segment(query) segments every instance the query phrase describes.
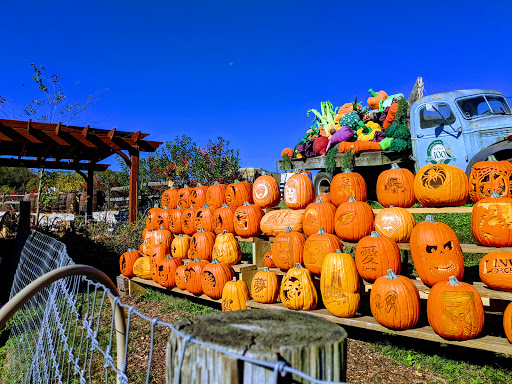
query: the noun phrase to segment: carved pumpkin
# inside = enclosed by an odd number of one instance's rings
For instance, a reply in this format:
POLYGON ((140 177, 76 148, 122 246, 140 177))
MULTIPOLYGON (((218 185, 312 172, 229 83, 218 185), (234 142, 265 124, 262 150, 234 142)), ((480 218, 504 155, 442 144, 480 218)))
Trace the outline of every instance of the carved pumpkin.
POLYGON ((263 262, 266 267, 270 268, 274 268, 278 267, 274 264, 272 252, 266 252, 263 257, 263 262))
POLYGON ((148 217, 146 219, 146 228, 149 230, 155 230, 159 229, 163 224, 164 226, 164 221, 161 214, 162 214, 163 209, 156 207, 149 209, 148 217))
POLYGON ((382 325, 390 329, 401 330, 413 328, 417 323, 420 316, 421 304, 418 290, 415 284, 408 278, 404 276, 397 276, 390 268, 386 275, 378 278, 372 286, 370 297, 370 306, 372 314, 377 321, 382 325))
POLYGON ((150 266, 151 276, 152 280, 158 283, 159 282, 158 273, 158 264, 167 257, 170 253, 169 247, 162 244, 152 246, 150 249, 150 255, 149 253, 150 262, 150 266))
POLYGON ((479 266, 479 273, 481 281, 490 288, 502 291, 512 291, 512 253, 504 252, 491 252, 483 257, 480 261, 479 266))
POLYGON ((458 280, 462 280, 464 273, 464 260, 458 239, 455 233, 448 225, 439 222, 435 222, 432 216, 428 215, 424 221, 416 225, 411 234, 410 249, 413 262, 419 276, 424 283, 431 286, 441 281, 446 281, 451 276, 455 276, 458 280))
POLYGON ((258 177, 254 182, 252 190, 252 194, 254 203, 261 208, 268 208, 276 206, 280 203, 281 197, 279 186, 275 178, 271 176, 266 175, 265 171, 263 171, 261 176, 258 177))
POLYGON ((290 309, 299 310, 310 310, 315 308, 317 304, 318 298, 317 292, 312 279, 310 272, 299 264, 298 264, 293 268, 289 269, 282 281, 280 289, 280 299, 284 306, 290 309))
POLYGON ((238 207, 243 205, 245 201, 252 203, 252 188, 251 184, 245 181, 240 182, 236 179, 235 182, 228 185, 225 192, 225 200, 227 205, 236 209, 238 207))
POLYGON ((230 265, 236 264, 240 262, 242 255, 240 246, 238 242, 232 233, 228 233, 224 231, 216 237, 212 255, 213 258, 217 258, 220 262, 224 262, 230 265))
POLYGON ((329 312, 338 317, 353 317, 359 308, 360 303, 359 282, 359 277, 355 262, 351 255, 343 253, 339 249, 334 252, 327 255, 324 260, 320 280, 320 288, 324 305, 329 312))
POLYGON ((201 275, 203 270, 208 263, 209 265, 208 261, 195 258, 194 260, 185 265, 185 274, 186 290, 194 295, 198 295, 202 294, 201 275))
POLYGON ((178 288, 182 290, 186 290, 186 284, 185 273, 186 267, 185 265, 181 265, 176 268, 175 281, 177 289, 178 288))
POLYGON ((181 259, 173 258, 169 255, 164 259, 157 264, 158 276, 158 283, 164 287, 171 288, 176 286, 176 268, 184 264, 181 259))
POLYGON ((487 197, 491 197, 492 192, 496 192, 502 197, 512 197, 511 183, 512 177, 512 163, 504 160, 498 162, 494 156, 490 156, 487 161, 476 162, 472 167, 469 179, 469 195, 473 202, 475 202, 487 197))
POLYGON ((233 277, 232 281, 226 283, 223 290, 221 299, 222 311, 230 311, 243 310, 247 309, 246 302, 248 300, 250 300, 249 292, 245 281, 241 280, 237 280, 233 277))
POLYGON ((191 237, 188 253, 188 258, 192 260, 196 258, 203 260, 212 261, 212 254, 215 241, 215 233, 206 231, 202 228, 191 237))
POLYGON ((184 210, 178 205, 176 209, 174 209, 170 212, 169 221, 169 230, 174 234, 179 234, 183 233, 182 231, 181 224, 181 220, 182 214, 184 210))
POLYGON ((120 258, 119 265, 120 263, 120 270, 121 274, 128 277, 132 277, 134 276, 133 271, 133 267, 136 260, 141 256, 140 252, 137 251, 132 249, 128 249, 127 252, 123 253, 120 258))
POLYGON ((509 342, 512 343, 512 302, 507 306, 503 316, 503 325, 505 333, 506 336, 509 342))
POLYGON ((478 243, 485 246, 502 247, 512 245, 512 198, 502 198, 497 192, 493 192, 491 197, 479 200, 474 206, 471 216, 471 230, 473 235, 478 243))
POLYGON ((177 207, 178 203, 178 194, 179 190, 175 188, 171 188, 164 191, 161 198, 161 206, 168 209, 174 209, 177 207))
POLYGON ((224 184, 220 184, 216 181, 215 184, 208 187, 206 195, 206 204, 212 208, 217 209, 221 207, 225 202, 225 193, 227 186, 224 184))
POLYGON ((409 211, 403 208, 390 206, 391 207, 380 210, 375 217, 375 230, 382 236, 388 237, 398 243, 403 242, 409 242, 411 233, 416 223, 414 217, 409 211))
POLYGON ((150 257, 144 256, 143 257, 139 257, 134 263, 133 268, 133 274, 138 277, 144 279, 151 280, 151 268, 150 257))
POLYGON ((231 281, 234 277, 234 272, 229 264, 219 262, 216 258, 211 263, 205 266, 201 274, 201 285, 204 294, 213 299, 221 299, 223 290, 226 283, 231 281))
POLYGON ((163 229, 164 228, 163 224, 160 229, 149 232, 150 246, 158 245, 162 244, 166 246, 166 247, 170 247, 173 237, 170 231, 163 229))
POLYGON ((292 231, 291 227, 287 227, 285 231, 278 234, 275 238, 272 247, 272 256, 275 266, 283 270, 287 270, 293 267, 294 265, 303 263, 303 257, 305 238, 302 233, 292 231))
POLYGON ((236 209, 234 215, 234 225, 235 233, 240 236, 245 238, 255 236, 259 236, 261 233, 260 226, 260 222, 264 215, 264 213, 260 207, 254 204, 250 204, 247 200, 244 204, 236 209))
POLYGON ((178 205, 182 207, 182 209, 185 209, 190 207, 189 197, 190 195, 190 190, 186 184, 183 188, 178 190, 178 205))
POLYGON ((286 227, 290 227, 294 232, 302 232, 303 228, 303 224, 304 210, 279 209, 266 213, 260 221, 260 230, 268 236, 277 236, 277 234, 286 230, 286 227))
POLYGON ((392 270, 394 273, 399 274, 401 270, 401 260, 400 251, 395 241, 387 237, 381 237, 376 231, 372 231, 371 235, 362 238, 357 244, 355 254, 355 262, 359 273, 362 278, 369 281, 373 281, 380 277, 384 276, 388 270, 392 270))
POLYGON ((215 210, 213 216, 213 230, 217 235, 225 231, 229 233, 235 233, 234 224, 234 215, 235 209, 231 207, 230 208, 227 204, 223 204, 222 207, 215 210))
POLYGON ((442 337, 447 339, 462 340, 474 338, 478 336, 483 328, 484 320, 484 310, 481 297, 472 285, 463 282, 459 282, 454 276, 450 276, 448 281, 440 281, 431 288, 427 301, 427 315, 429 324, 436 333, 442 337))
POLYGON ((425 207, 450 206, 459 206, 464 204, 468 199, 468 179, 464 171, 457 167, 445 164, 426 164, 416 173, 414 181, 414 193, 419 203, 425 207))
POLYGON ((312 182, 310 178, 304 174, 300 173, 300 170, 296 170, 296 174, 292 176, 286 181, 284 189, 284 199, 287 206, 291 209, 303 209, 307 207, 314 199, 314 187, 312 182))
POLYGON ((317 201, 318 199, 322 199, 324 203, 331 203, 330 194, 320 194, 316 196, 317 201))
POLYGON ((354 197, 350 197, 348 202, 341 203, 338 207, 335 214, 335 232, 342 240, 356 242, 365 236, 370 235, 374 228, 374 216, 373 211, 369 204, 362 202, 358 202, 354 197))
POLYGON ((189 236, 193 235, 196 231, 195 224, 195 216, 196 210, 192 205, 190 208, 184 209, 182 214, 181 221, 181 229, 183 233, 189 235, 189 236))
POLYGON ((335 253, 337 249, 342 250, 342 244, 338 237, 332 234, 328 234, 321 228, 318 233, 310 236, 306 241, 304 245, 304 265, 309 271, 317 275, 321 273, 324 260, 328 253, 335 253))
POLYGON ((263 270, 258 271, 253 277, 251 284, 251 294, 254 301, 262 303, 273 303, 277 300, 279 293, 279 281, 277 276, 274 272, 270 271, 268 267, 264 267, 263 270))
POLYGON ((367 197, 367 187, 364 179, 359 173, 351 172, 348 168, 342 173, 336 174, 331 181, 330 192, 330 202, 337 207, 342 203, 348 201, 350 197, 354 197, 358 201, 366 201, 367 197))
POLYGON ((202 207, 205 203, 206 205, 206 196, 208 187, 204 186, 202 186, 199 182, 198 185, 190 190, 189 201, 190 205, 197 207, 202 207))
POLYGON ((332 234, 334 231, 334 227, 336 208, 333 204, 323 202, 322 198, 317 198, 315 202, 308 205, 304 212, 303 227, 304 234, 307 236, 317 233, 320 228, 324 228, 325 232, 332 234))
POLYGON ((213 232, 214 211, 215 212, 214 208, 209 207, 206 203, 201 208, 196 211, 195 216, 195 228, 204 228, 205 231, 213 232))
POLYGON ((188 253, 190 241, 190 237, 189 236, 180 234, 174 238, 171 244, 170 251, 171 249, 171 254, 174 258, 185 259, 188 257, 188 253))
POLYGON ((378 176, 376 188, 377 198, 380 204, 385 207, 393 206, 407 208, 413 206, 415 202, 414 187, 414 176, 412 172, 405 168, 401 168, 395 163, 393 163, 390 170, 385 170, 378 176))

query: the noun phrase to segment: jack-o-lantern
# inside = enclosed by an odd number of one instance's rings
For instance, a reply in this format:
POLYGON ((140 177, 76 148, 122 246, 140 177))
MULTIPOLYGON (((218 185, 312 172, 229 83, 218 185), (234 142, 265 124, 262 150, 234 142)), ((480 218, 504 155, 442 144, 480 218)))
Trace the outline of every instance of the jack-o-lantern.
POLYGON ((246 302, 250 299, 249 291, 246 282, 242 280, 237 280, 233 277, 232 281, 226 283, 223 290, 221 299, 222 311, 228 311, 243 310, 247 309, 246 302))
POLYGON ((312 273, 319 275, 321 274, 323 262, 327 254, 331 253, 335 253, 337 249, 342 250, 342 244, 338 237, 332 234, 327 234, 321 227, 317 234, 312 235, 308 237, 304 245, 304 266, 312 273))
POLYGON ((367 197, 367 187, 364 178, 359 173, 353 172, 346 168, 343 172, 335 175, 331 181, 330 192, 331 203, 337 207, 342 203, 348 201, 350 197, 354 197, 358 201, 366 201, 367 197))
POLYGON ((264 233, 268 236, 277 236, 278 233, 285 231, 286 227, 291 227, 293 231, 302 232, 303 224, 304 210, 278 209, 280 210, 274 210, 266 213, 260 222, 260 227, 263 233, 264 233))
POLYGON ((278 205, 281 199, 281 195, 279 190, 279 186, 275 178, 271 176, 266 175, 266 171, 263 171, 261 176, 256 179, 253 184, 252 194, 254 203, 261 208, 269 208, 278 205))
POLYGON ((413 206, 415 202, 414 187, 414 176, 412 172, 405 168, 401 168, 395 163, 393 163, 390 170, 383 171, 378 177, 376 187, 377 198, 380 204, 385 207, 393 206, 407 208, 413 206))
POLYGON ((210 207, 205 203, 201 208, 196 211, 195 216, 195 228, 202 228, 206 231, 212 232, 213 228, 214 212, 215 212, 214 208, 210 207))
POLYGON ((416 224, 414 217, 407 209, 391 206, 388 208, 384 208, 377 213, 375 217, 375 229, 381 236, 385 236, 391 238, 397 243, 409 241, 412 230, 416 224))
POLYGON ((174 234, 182 234, 181 221, 182 214, 184 210, 178 205, 176 209, 171 210, 169 217, 169 230, 174 234))
POLYGON ((144 279, 151 280, 152 276, 151 271, 151 264, 150 257, 144 256, 142 256, 135 260, 133 267, 133 274, 138 277, 144 279))
POLYGON ((497 161, 494 155, 488 157, 488 161, 477 162, 472 166, 469 178, 469 195, 473 202, 475 202, 487 197, 491 197, 492 192, 496 192, 502 197, 512 197, 511 183, 512 179, 512 163, 505 160, 497 161))
POLYGON ((266 252, 263 257, 263 262, 266 267, 270 268, 274 268, 278 267, 274 264, 272 252, 266 252))
POLYGON ((158 266, 159 262, 165 259, 170 253, 169 247, 168 247, 163 244, 159 244, 150 248, 149 259, 150 257, 150 263, 151 277, 155 282, 159 283, 158 272, 158 266))
POLYGON ((416 173, 414 181, 414 193, 419 203, 425 207, 448 206, 459 206, 464 204, 468 199, 468 179, 464 171, 457 167, 445 164, 426 164, 416 173))
POLYGON ((295 170, 296 173, 286 181, 284 189, 284 199, 287 206, 291 209, 305 209, 314 199, 314 187, 310 178, 304 174, 301 173, 300 170, 295 170))
POLYGON ((334 227, 336 208, 333 204, 324 202, 321 198, 317 198, 315 202, 308 205, 304 211, 303 228, 304 233, 307 237, 317 233, 320 228, 324 228, 324 232, 331 234, 334 232, 334 227))
POLYGON ((277 275, 266 267, 262 270, 257 272, 253 277, 251 284, 251 294, 254 300, 254 301, 262 303, 273 303, 277 300, 279 293, 279 281, 277 275))
POLYGON ((370 236, 363 237, 357 244, 355 255, 355 262, 359 273, 362 278, 369 281, 373 281, 380 277, 385 275, 388 270, 392 270, 394 273, 399 274, 401 270, 401 260, 400 251, 395 241, 387 237, 382 237, 374 230, 370 236))
POLYGON ((201 274, 201 285, 204 294, 213 299, 221 299, 225 284, 233 279, 234 275, 234 271, 229 264, 220 262, 215 258, 211 263, 205 266, 201 274))
POLYGON ((170 254, 164 259, 157 263, 158 279, 158 283, 162 286, 167 288, 171 288, 176 286, 176 270, 178 266, 183 265, 182 259, 172 258, 170 254))
POLYGON ((186 184, 183 188, 178 190, 178 205, 182 207, 184 209, 188 208, 190 205, 189 198, 190 194, 190 190, 186 184))
POLYGON ((236 209, 238 207, 243 205, 246 200, 250 203, 253 203, 252 196, 252 188, 251 184, 246 181, 241 181, 235 180, 234 183, 229 184, 226 189, 225 194, 225 200, 227 205, 236 209))
POLYGON ((186 290, 191 293, 195 295, 199 295, 203 293, 202 291, 201 278, 201 274, 205 266, 209 264, 208 261, 196 258, 192 261, 185 265, 185 278, 186 290))
POLYGON ((272 247, 272 256, 275 266, 283 270, 288 270, 297 264, 303 264, 303 257, 304 245, 306 240, 302 233, 292 231, 291 227, 287 227, 285 231, 278 234, 275 238, 272 247))
POLYGON ((204 186, 202 186, 199 182, 198 185, 190 190, 189 201, 190 205, 192 205, 196 207, 202 207, 205 203, 206 205, 206 196, 208 187, 204 186))
POLYGON ((171 188, 164 191, 161 198, 161 206, 163 207, 167 207, 167 209, 174 209, 177 207, 178 203, 178 194, 179 190, 175 188, 171 188))
POLYGON ((176 287, 182 290, 186 290, 186 283, 185 274, 186 266, 184 265, 183 265, 176 267, 175 280, 176 287))
POLYGON ((512 291, 512 253, 504 252, 491 252, 483 257, 480 261, 479 266, 479 274, 481 279, 484 284, 493 289, 504 291, 512 291))
POLYGON ((233 265, 239 263, 241 259, 242 255, 240 246, 237 240, 232 233, 228 233, 224 231, 216 237, 214 247, 212 253, 212 258, 217 258, 220 262, 224 262, 233 265))
POLYGON ((221 207, 215 210, 213 216, 213 231, 218 235, 224 231, 231 233, 235 233, 234 224, 234 219, 233 221, 235 209, 231 207, 224 203, 221 207))
POLYGON ((128 249, 127 252, 123 253, 120 258, 120 270, 121 274, 128 277, 132 277, 134 276, 133 271, 133 266, 136 260, 141 256, 140 252, 137 251, 133 249, 128 249))
POLYGON ((365 236, 368 236, 374 228, 374 214, 370 205, 365 202, 358 202, 354 197, 350 197, 348 201, 340 204, 337 209, 335 215, 335 232, 342 240, 356 242, 365 236))
POLYGON ((503 327, 507 338, 510 343, 512 343, 512 302, 510 303, 509 303, 504 312, 503 319, 503 327))
POLYGON ((162 217, 162 213, 163 209, 156 207, 149 209, 148 217, 146 219, 146 228, 149 230, 155 230, 159 229, 163 224, 164 226, 164 220, 162 217))
POLYGON ((330 194, 326 193, 327 194, 320 194, 316 196, 316 199, 322 199, 324 203, 329 203, 333 204, 331 202, 330 194))
POLYGON ((188 257, 188 253, 190 241, 190 237, 186 235, 180 234, 173 239, 170 249, 171 250, 171 254, 174 258, 185 259, 188 257))
POLYGON ((206 204, 212 208, 217 209, 221 207, 225 202, 225 193, 227 186, 224 184, 220 184, 216 181, 214 184, 208 187, 206 194, 206 204))
POLYGON ((316 307, 318 299, 318 295, 311 276, 310 272, 299 264, 298 264, 293 268, 289 269, 282 281, 280 289, 280 297, 281 301, 286 308, 297 310, 310 310, 316 307))
POLYGON ((169 248, 173 239, 173 236, 170 231, 164 229, 164 228, 163 224, 160 229, 156 230, 150 231, 146 237, 149 241, 149 242, 148 246, 151 247, 155 245, 157 245, 162 244, 169 248))
POLYGON ((196 232, 195 221, 195 216, 196 210, 193 205, 185 210, 184 208, 181 218, 181 229, 183 233, 190 236, 194 234, 196 232))
POLYGON ((490 197, 481 199, 474 205, 471 216, 471 230, 473 235, 478 243, 485 246, 502 247, 512 245, 512 198, 502 198, 495 190, 490 197))
POLYGON ((431 286, 441 281, 447 281, 450 276, 455 276, 458 280, 462 280, 464 273, 464 260, 458 239, 454 231, 448 225, 439 222, 435 222, 432 216, 428 215, 425 220, 414 227, 411 234, 410 249, 413 262, 419 276, 424 283, 431 286))
POLYGON ((261 233, 260 226, 260 222, 264 214, 264 213, 260 207, 254 204, 250 204, 247 200, 243 205, 237 208, 234 213, 233 219, 235 232, 237 235, 245 238, 255 236, 259 236, 261 233))
POLYGON ((188 258, 192 260, 196 258, 203 260, 212 261, 212 255, 215 239, 215 234, 212 232, 206 231, 201 227, 198 232, 194 233, 191 238, 188 253, 188 258))

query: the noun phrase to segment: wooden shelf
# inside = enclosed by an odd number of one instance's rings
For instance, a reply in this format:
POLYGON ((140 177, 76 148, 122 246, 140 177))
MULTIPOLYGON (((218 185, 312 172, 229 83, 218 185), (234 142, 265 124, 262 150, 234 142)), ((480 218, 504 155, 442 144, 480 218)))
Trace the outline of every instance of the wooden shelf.
MULTIPOLYGON (((240 273, 252 270, 256 270, 257 268, 255 264, 245 263, 238 263, 240 264, 231 265, 235 273, 240 273)), ((193 260, 187 259, 182 259, 182 260, 185 265, 192 261, 193 260)))
MULTIPOLYGON (((413 214, 429 214, 436 215, 434 214, 455 213, 472 213, 473 207, 472 206, 468 207, 438 207, 440 208, 432 207, 410 208, 404 208, 413 214)), ((385 208, 376 208, 372 211, 377 214, 378 212, 385 208)))
MULTIPOLYGON (((492 252, 512 252, 512 247, 490 247, 473 244, 460 244, 463 253, 479 253, 486 254, 492 252)), ((404 250, 410 251, 410 243, 397 243, 399 249, 404 250)), ((351 247, 355 248, 358 244, 341 240, 343 246, 351 247)))
MULTIPOLYGON (((130 282, 134 282, 141 285, 146 286, 154 287, 175 293, 188 296, 192 296, 200 299, 214 302, 221 303, 221 299, 213 299, 203 294, 199 295, 195 295, 185 290, 182 290, 176 287, 172 288, 167 288, 163 287, 159 284, 152 280, 143 279, 138 277, 134 277, 130 279, 130 282)), ((134 290, 132 284, 130 284, 130 295, 134 290)))

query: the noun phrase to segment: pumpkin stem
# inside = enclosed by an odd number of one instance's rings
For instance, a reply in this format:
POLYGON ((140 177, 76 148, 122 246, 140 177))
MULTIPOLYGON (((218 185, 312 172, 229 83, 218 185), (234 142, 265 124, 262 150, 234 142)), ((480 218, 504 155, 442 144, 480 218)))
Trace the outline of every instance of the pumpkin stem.
POLYGON ((324 202, 322 198, 320 197, 316 199, 315 203, 323 203, 324 202))
POLYGON ((495 162, 498 161, 495 156, 496 155, 490 155, 487 160, 487 161, 491 161, 495 162))
POLYGON ((345 168, 343 172, 344 173, 352 173, 352 172, 349 168, 345 168))
POLYGON ((285 229, 285 233, 289 233, 292 232, 292 228, 289 226, 288 225, 285 229))
POLYGON ((269 268, 268 267, 264 267, 263 270, 263 272, 270 272, 269 268))
POLYGON ((297 263, 295 267, 296 268, 300 269, 304 267, 299 263, 297 263))
POLYGON ((236 282, 237 281, 235 276, 234 278, 233 276, 232 282, 236 282))
POLYGON ((501 198, 501 196, 497 191, 493 191, 491 194, 491 198, 501 198))
POLYGON ((380 237, 379 233, 376 231, 371 231, 370 237, 371 236, 372 238, 376 238, 380 237))
POLYGON ((354 198, 356 197, 350 196, 348 201, 351 202, 356 202, 358 201, 354 198))
POLYGON ((188 184, 184 184, 184 188, 188 188, 189 187, 188 184))
POLYGON ((183 234, 178 234, 177 237, 183 237, 183 234))
POLYGON ((201 260, 197 257, 195 258, 194 258, 193 262, 198 262, 201 260))
POLYGON ((394 170, 399 170, 400 168, 397 163, 392 163, 391 165, 391 169, 394 170))
POLYGON ((321 227, 317 233, 318 235, 322 235, 326 234, 325 230, 322 228, 321 227))
POLYGON ((164 225, 161 225, 160 228, 160 230, 164 230, 165 229, 164 225))
POLYGON ((127 252, 134 252, 134 249, 133 248, 129 248, 128 247, 127 252))
POLYGON ((222 208, 228 208, 228 206, 225 202, 221 207, 222 208))
POLYGON ((225 230, 223 230, 221 234, 222 235, 228 234, 227 233, 227 231, 225 230))
POLYGON ((173 257, 172 258, 171 254, 167 254, 166 257, 166 259, 172 259, 173 257))
POLYGON ((374 90, 370 88, 368 91, 373 97, 377 97, 379 95, 373 91, 374 90))
POLYGON ((341 253, 343 252, 339 249, 336 249, 336 253, 341 253))
POLYGON ((206 203, 201 207, 204 208, 208 208, 208 204, 206 203))
POLYGON ((197 231, 200 233, 204 233, 205 231, 203 227, 202 227, 197 231))
POLYGON ((167 210, 169 208, 166 206, 164 206, 164 210, 167 210))
POLYGON ((235 179, 233 183, 238 183, 241 182, 237 179, 235 179))
POLYGON ((447 285, 456 286, 460 286, 460 283, 455 276, 450 276, 447 285))
POLYGON ((177 209, 182 209, 180 205, 177 205, 177 209))
POLYGON ((301 172, 301 170, 299 169, 295 169, 294 172, 296 174, 300 174, 301 172))
POLYGON ((264 169, 261 173, 262 176, 265 176, 266 175, 266 171, 264 169))
POLYGON ((196 187, 202 187, 202 185, 199 181, 196 185, 196 187))
POLYGON ((154 208, 158 208, 158 203, 155 203, 154 206, 154 208))
POLYGON ((214 258, 211 263, 212 264, 216 264, 220 263, 217 258, 214 258))
POLYGON ((394 279, 398 279, 398 277, 394 272, 392 269, 388 269, 387 272, 386 276, 383 276, 387 279, 393 280, 394 279))
POLYGON ((394 208, 394 205, 391 205, 387 208, 394 208))
POLYGON ((433 217, 433 215, 430 215, 430 214, 426 216, 425 221, 425 222, 434 223, 435 223, 435 221, 433 217))
POLYGON ((251 204, 247 201, 245 201, 243 205, 244 206, 248 206, 251 204))

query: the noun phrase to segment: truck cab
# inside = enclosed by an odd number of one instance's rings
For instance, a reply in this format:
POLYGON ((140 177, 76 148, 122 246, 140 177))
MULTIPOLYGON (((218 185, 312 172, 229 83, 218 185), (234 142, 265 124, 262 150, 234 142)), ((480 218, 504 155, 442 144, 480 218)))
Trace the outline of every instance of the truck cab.
POLYGON ((412 152, 416 170, 429 163, 441 163, 453 165, 462 169, 469 175, 472 165, 476 162, 486 160, 488 156, 495 155, 498 160, 512 160, 512 117, 510 105, 504 95, 494 90, 471 89, 446 92, 425 96, 419 99, 412 105, 410 113, 410 124, 412 144, 412 152))

